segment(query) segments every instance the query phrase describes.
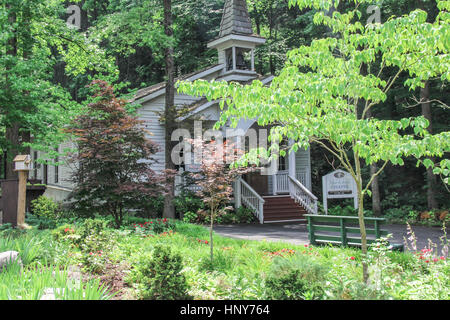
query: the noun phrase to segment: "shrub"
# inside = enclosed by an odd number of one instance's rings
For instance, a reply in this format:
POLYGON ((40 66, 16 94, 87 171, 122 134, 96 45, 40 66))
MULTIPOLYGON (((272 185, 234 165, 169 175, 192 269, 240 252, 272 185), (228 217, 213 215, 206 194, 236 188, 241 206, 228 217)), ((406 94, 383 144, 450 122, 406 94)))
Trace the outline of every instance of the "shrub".
MULTIPOLYGON (((103 268, 106 261, 106 257, 105 252, 109 252, 114 244, 114 240, 107 231, 106 228, 107 221, 100 219, 86 219, 75 231, 75 233, 64 238, 71 240, 73 244, 81 249, 82 253, 81 261, 85 268, 90 272, 99 273, 103 268)), ((67 233, 73 233, 70 229, 67 233)), ((66 234, 66 229, 63 230, 66 234)))
POLYGON ((148 218, 161 218, 163 214, 164 204, 164 196, 160 196, 158 197, 144 197, 140 206, 137 211, 137 215, 141 217, 148 218))
POLYGON ((415 210, 414 212, 412 206, 407 205, 407 206, 396 207, 390 208, 385 210, 385 214, 384 217, 391 223, 396 223, 415 222, 417 219, 418 214, 415 210))
POLYGON ((241 207, 234 211, 232 211, 227 213, 222 216, 221 217, 222 222, 226 224, 237 224, 250 223, 255 222, 256 219, 250 209, 243 207, 241 207))
POLYGON ((134 228, 136 232, 136 233, 145 235, 156 234, 160 234, 166 232, 171 232, 175 231, 176 227, 176 225, 173 221, 166 218, 162 219, 158 219, 154 220, 146 221, 143 223, 134 224, 134 228))
POLYGON ((184 214, 188 212, 193 212, 195 213, 205 208, 205 205, 202 199, 195 195, 195 193, 188 191, 184 191, 174 199, 174 203, 176 212, 178 216, 182 216, 184 214))
POLYGON ((37 216, 42 218, 42 217, 50 219, 55 220, 59 217, 60 211, 60 206, 53 200, 44 196, 41 196, 31 202, 31 206, 33 211, 33 214, 37 216))
POLYGON ((44 217, 39 217, 35 215, 31 214, 27 214, 26 216, 26 220, 28 224, 38 229, 38 230, 53 229, 57 226, 57 221, 43 216, 44 217))
POLYGON ((320 299, 324 293, 323 286, 327 272, 327 267, 317 262, 302 254, 296 254, 290 258, 276 257, 274 260, 266 280, 267 295, 269 299, 282 300, 293 300, 320 299))
POLYGON ((189 211, 184 214, 183 221, 186 223, 193 223, 197 222, 198 218, 198 217, 197 213, 189 211))
POLYGON ((244 207, 240 207, 235 213, 236 219, 236 223, 251 223, 255 221, 256 219, 254 215, 250 209, 244 207))
POLYGON ((13 229, 12 224, 10 223, 4 223, 6 224, 1 224, 0 227, 0 231, 8 231, 13 229))
POLYGON ((108 237, 105 231, 107 222, 101 219, 87 219, 77 228, 76 233, 79 237, 74 242, 86 251, 92 252, 102 250, 108 241, 108 237))
POLYGON ((64 224, 53 230, 52 230, 51 234, 54 240, 59 241, 61 241, 65 239, 71 239, 71 242, 73 242, 72 239, 74 239, 75 231, 72 226, 68 224, 64 224))
POLYGON ((183 300, 189 298, 188 291, 188 285, 185 276, 181 273, 183 266, 182 258, 180 254, 172 252, 170 248, 159 245, 154 248, 152 256, 146 255, 139 256, 139 262, 136 267, 132 272, 131 279, 139 284, 140 293, 143 299, 156 300, 183 300))
MULTIPOLYGON (((340 205, 328 208, 328 215, 341 216, 357 216, 358 214, 357 208, 356 210, 353 205, 339 206, 340 205)), ((369 210, 364 210, 364 216, 367 217, 371 217, 373 216, 373 212, 369 210)))

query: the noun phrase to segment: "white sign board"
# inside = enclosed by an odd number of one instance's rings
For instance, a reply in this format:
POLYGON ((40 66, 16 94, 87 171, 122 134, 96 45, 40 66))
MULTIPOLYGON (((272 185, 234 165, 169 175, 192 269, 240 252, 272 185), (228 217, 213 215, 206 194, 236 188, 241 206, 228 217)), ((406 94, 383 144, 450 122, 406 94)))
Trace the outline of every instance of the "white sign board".
POLYGON ((357 210, 358 206, 357 188, 356 183, 351 174, 342 170, 338 170, 328 174, 322 178, 323 194, 323 201, 325 213, 327 213, 327 199, 346 198, 354 198, 354 205, 357 210))

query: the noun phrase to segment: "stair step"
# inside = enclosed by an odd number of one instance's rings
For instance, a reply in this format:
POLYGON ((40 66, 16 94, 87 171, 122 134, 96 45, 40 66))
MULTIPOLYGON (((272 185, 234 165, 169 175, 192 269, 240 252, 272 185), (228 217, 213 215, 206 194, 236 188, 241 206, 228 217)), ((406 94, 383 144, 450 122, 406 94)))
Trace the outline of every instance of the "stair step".
POLYGON ((295 202, 294 199, 290 198, 291 197, 288 197, 284 198, 278 198, 268 199, 264 199, 265 201, 265 203, 272 203, 289 202, 295 202))
POLYGON ((291 215, 300 216, 300 215, 302 216, 306 214, 306 212, 296 211, 285 211, 283 212, 265 212, 264 215, 265 217, 280 216, 287 216, 291 215))
POLYGON ((278 204, 264 204, 264 208, 301 208, 301 206, 296 203, 282 203, 278 204))
POLYGON ((307 220, 302 216, 278 216, 280 217, 275 216, 273 217, 266 217, 265 216, 264 221, 270 221, 287 220, 300 219, 307 220))
POLYGON ((265 215, 271 215, 284 214, 288 213, 299 214, 306 214, 306 211, 304 210, 297 209, 293 210, 264 210, 265 215))
POLYGON ((291 215, 289 216, 281 216, 265 217, 264 220, 266 221, 281 220, 298 219, 303 219, 307 220, 302 216, 298 215, 299 216, 291 215))
POLYGON ((300 206, 264 206, 264 210, 304 210, 304 208, 300 206))

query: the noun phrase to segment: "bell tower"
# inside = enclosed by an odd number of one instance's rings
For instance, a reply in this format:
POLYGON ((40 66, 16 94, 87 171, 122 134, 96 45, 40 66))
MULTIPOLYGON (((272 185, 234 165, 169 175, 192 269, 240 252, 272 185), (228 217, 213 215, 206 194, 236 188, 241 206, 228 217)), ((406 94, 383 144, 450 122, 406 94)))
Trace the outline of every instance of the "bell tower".
POLYGON ((223 64, 224 68, 222 72, 221 79, 229 81, 246 81, 254 78, 256 74, 255 67, 255 48, 260 45, 266 42, 266 39, 254 34, 253 33, 252 26, 247 7, 246 0, 226 0, 221 23, 219 37, 208 44, 208 48, 215 48, 218 50, 219 64, 223 64))

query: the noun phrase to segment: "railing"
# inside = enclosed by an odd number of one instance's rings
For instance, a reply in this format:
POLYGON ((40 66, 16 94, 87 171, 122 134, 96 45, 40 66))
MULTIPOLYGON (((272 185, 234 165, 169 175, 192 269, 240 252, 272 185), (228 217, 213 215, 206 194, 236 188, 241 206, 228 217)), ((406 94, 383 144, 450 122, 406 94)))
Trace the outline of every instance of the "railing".
POLYGON ((309 181, 308 176, 309 178, 309 173, 306 171, 299 171, 301 172, 296 172, 296 179, 304 186, 310 190, 311 190, 309 181))
POLYGON ((317 214, 318 212, 317 204, 318 198, 311 193, 305 186, 296 179, 289 175, 289 191, 291 196, 295 201, 299 203, 306 209, 308 213, 313 214, 317 214))
POLYGON ((264 199, 249 185, 242 179, 238 179, 236 184, 238 196, 240 201, 246 207, 252 211, 262 225, 264 222, 264 212, 263 214, 264 199))
POLYGON ((281 193, 289 193, 289 173, 284 171, 281 171, 272 177, 275 179, 274 189, 275 187, 274 194, 281 193))

